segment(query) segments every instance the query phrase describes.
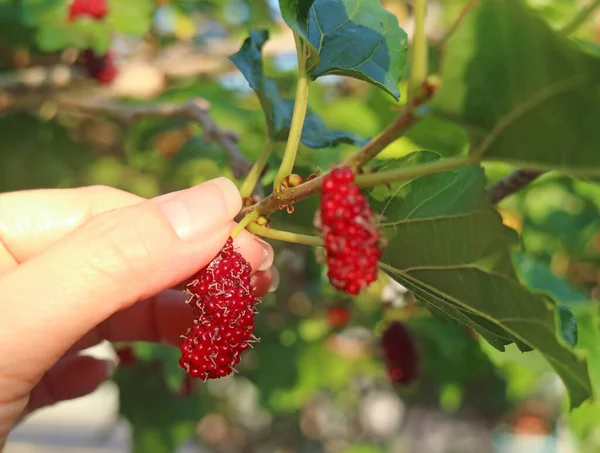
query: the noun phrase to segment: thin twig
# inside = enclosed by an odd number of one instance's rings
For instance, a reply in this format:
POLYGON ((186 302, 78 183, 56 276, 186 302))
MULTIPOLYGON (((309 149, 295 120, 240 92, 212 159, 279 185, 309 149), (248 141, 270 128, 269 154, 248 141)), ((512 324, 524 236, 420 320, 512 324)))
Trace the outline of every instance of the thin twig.
POLYGON ((411 100, 405 107, 401 115, 393 122, 380 134, 374 138, 360 150, 348 158, 343 164, 359 168, 375 157, 385 148, 391 143, 402 136, 413 125, 417 122, 419 118, 416 112, 417 108, 432 97, 435 91, 435 87, 430 85, 426 82, 423 87, 424 89, 411 100))
POLYGON ((493 185, 490 189, 491 196, 493 204, 497 204, 505 198, 519 191, 539 177, 544 172, 522 169, 518 169, 493 185))
POLYGON ((251 164, 243 155, 236 144, 237 138, 233 133, 220 129, 213 121, 208 112, 210 105, 206 100, 199 98, 193 99, 184 104, 161 103, 137 105, 127 105, 116 102, 96 102, 84 101, 70 97, 63 96, 57 98, 57 102, 60 107, 72 109, 87 113, 109 116, 128 123, 134 122, 142 118, 171 118, 178 117, 197 122, 203 126, 206 139, 215 141, 220 145, 231 160, 232 173, 236 178, 241 179, 250 171, 251 164))

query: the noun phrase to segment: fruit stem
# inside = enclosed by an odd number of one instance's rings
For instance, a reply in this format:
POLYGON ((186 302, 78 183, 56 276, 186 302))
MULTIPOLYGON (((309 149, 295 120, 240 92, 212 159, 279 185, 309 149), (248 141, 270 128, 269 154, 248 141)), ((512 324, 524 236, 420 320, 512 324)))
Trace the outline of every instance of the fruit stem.
POLYGON ((369 187, 379 185, 384 185, 398 181, 412 179, 465 166, 476 164, 479 160, 478 155, 470 155, 454 158, 450 158, 411 167, 383 172, 358 175, 355 178, 355 183, 361 187, 369 187))
POLYGON ((301 38, 296 33, 294 35, 298 60, 298 76, 295 101, 294 106, 288 139, 286 145, 282 162, 274 181, 274 190, 278 191, 281 187, 283 179, 292 173, 304 123, 308 104, 309 76, 306 68, 306 64, 308 56, 307 46, 303 45, 301 38))
POLYGON ((260 214, 257 210, 253 210, 246 214, 238 224, 234 228, 231 233, 231 237, 234 239, 240 232, 260 216, 260 214))
POLYGON ((425 27, 427 4, 427 0, 415 0, 414 5, 414 27, 413 40, 411 48, 411 67, 407 93, 408 103, 419 91, 422 84, 426 79, 428 74, 428 47, 425 27))
POLYGON ((322 238, 314 236, 272 229, 252 223, 253 224, 248 225, 248 230, 252 233, 256 235, 271 239, 279 240, 292 243, 313 246, 323 246, 324 244, 322 238))
POLYGON ((263 148, 258 158, 253 165, 240 189, 240 193, 243 199, 244 198, 252 196, 252 194, 264 168, 270 156, 273 149, 273 143, 269 136, 267 137, 263 148))

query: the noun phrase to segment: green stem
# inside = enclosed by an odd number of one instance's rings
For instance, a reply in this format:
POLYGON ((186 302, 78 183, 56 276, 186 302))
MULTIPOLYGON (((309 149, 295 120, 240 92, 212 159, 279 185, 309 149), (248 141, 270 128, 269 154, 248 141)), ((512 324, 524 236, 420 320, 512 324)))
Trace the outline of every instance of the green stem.
POLYGON ((589 4, 581 9, 562 29, 562 32, 567 35, 572 33, 576 31, 588 18, 592 14, 594 10, 600 6, 600 0, 590 0, 589 4))
POLYGON ((479 161, 478 156, 471 155, 445 159, 430 163, 385 172, 357 175, 355 178, 356 183, 361 187, 369 187, 379 185, 383 185, 398 181, 412 179, 423 176, 458 168, 474 164, 479 161))
POLYGON ((263 148, 258 158, 253 165, 240 189, 240 193, 243 199, 251 196, 263 170, 270 156, 273 149, 273 143, 271 139, 267 137, 263 148))
POLYGON ((408 86, 408 102, 420 90, 422 83, 426 80, 428 73, 428 48, 425 25, 426 18, 427 0, 415 0, 414 5, 414 16, 415 24, 411 51, 412 57, 410 76, 408 86))
POLYGON ((236 236, 245 228, 260 216, 260 214, 257 210, 253 210, 246 214, 244 218, 234 228, 231 233, 231 237, 235 239, 236 236))
POLYGON ((298 76, 295 101, 291 122, 288 140, 286 145, 282 162, 274 181, 274 190, 276 191, 280 189, 283 180, 292 173, 305 119, 308 103, 309 76, 306 70, 307 54, 306 48, 302 43, 301 38, 295 34, 295 39, 298 58, 298 76))
POLYGON ((323 246, 323 242, 322 238, 314 236, 295 233, 269 228, 252 223, 253 224, 248 225, 248 230, 252 233, 263 237, 293 243, 312 246, 323 246))

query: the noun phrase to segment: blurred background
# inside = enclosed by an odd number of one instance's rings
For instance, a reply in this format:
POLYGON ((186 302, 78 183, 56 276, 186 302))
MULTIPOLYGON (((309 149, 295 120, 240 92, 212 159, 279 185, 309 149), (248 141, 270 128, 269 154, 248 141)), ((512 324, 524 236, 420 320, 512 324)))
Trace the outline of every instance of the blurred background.
MULTIPOLYGON (((502 355, 463 327, 442 323, 416 304, 411 294, 383 276, 367 293, 351 300, 329 289, 319 254, 312 248, 274 243, 281 285, 261 303, 255 331, 262 341, 244 355, 237 375, 211 382, 190 384, 177 365, 179 350, 147 344, 119 345, 122 363, 113 380, 88 397, 39 411, 14 431, 5 450, 9 453, 70 452, 279 452, 375 453, 600 452, 600 410, 588 406, 566 416, 563 384, 537 352, 523 354, 512 348, 502 355), (394 319, 408 328, 419 358, 417 379, 401 384, 391 382, 379 346, 382 329, 394 319)), ((264 48, 266 73, 275 78, 284 97, 294 96, 296 60, 293 37, 280 17, 276 0, 111 0, 106 21, 67 22, 68 0, 2 0, 0 10, 0 191, 105 184, 148 197, 190 186, 221 175, 235 178, 219 138, 225 134, 251 163, 263 145, 264 124, 259 102, 228 57, 238 50, 250 29, 269 28, 272 37, 264 48), (93 107, 109 103, 137 107, 182 104, 193 98, 206 99, 212 126, 200 125, 183 118, 116 115, 93 107), (109 86, 91 80, 74 64, 82 50, 91 48, 100 56, 111 50, 118 72, 109 86)), ((517 230, 529 254, 515 257, 524 279, 533 286, 546 289, 562 300, 593 303, 600 298, 600 185, 549 173, 499 206, 506 224, 517 230)), ((378 134, 398 113, 402 106, 382 91, 358 80, 327 76, 312 85, 309 104, 330 128, 349 131, 365 139, 378 134)), ((379 158, 398 157, 417 150, 431 149, 449 156, 465 152, 468 140, 463 130, 438 118, 428 118, 386 149, 379 158)), ((455 0, 430 0, 427 23, 433 69, 439 65, 436 45, 470 2, 455 0)), ((317 151, 301 146, 297 172, 306 177, 318 168, 325 169, 356 147, 349 144, 317 151)), ((528 0, 531 7, 553 26, 560 27, 586 3, 578 0, 528 0)), ((293 215, 278 212, 271 221, 280 228, 312 231, 317 199, 298 204, 293 215)), ((411 0, 383 0, 410 37, 413 26, 411 0)), ((600 15, 594 15, 576 37, 600 44, 600 15)), ((503 165, 485 166, 491 184, 514 169, 503 165)), ((277 149, 261 182, 271 185, 282 151, 277 149)), ((104 344, 87 353, 117 359, 114 345, 104 344)))

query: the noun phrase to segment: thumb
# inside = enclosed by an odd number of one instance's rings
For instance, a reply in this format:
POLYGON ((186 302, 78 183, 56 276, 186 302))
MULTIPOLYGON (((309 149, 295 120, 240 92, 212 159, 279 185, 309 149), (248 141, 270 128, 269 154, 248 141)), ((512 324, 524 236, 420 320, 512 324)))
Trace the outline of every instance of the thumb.
POLYGON ((0 373, 8 368, 13 376, 38 377, 54 363, 78 339, 112 314, 129 306, 140 299, 152 296, 184 280, 210 261, 218 252, 230 234, 233 219, 241 207, 240 195, 234 184, 225 178, 218 178, 190 189, 166 195, 134 205, 113 210, 97 216, 63 238, 42 254, 18 267, 0 280, 0 373), (13 353, 17 344, 19 351, 18 356, 13 353))

